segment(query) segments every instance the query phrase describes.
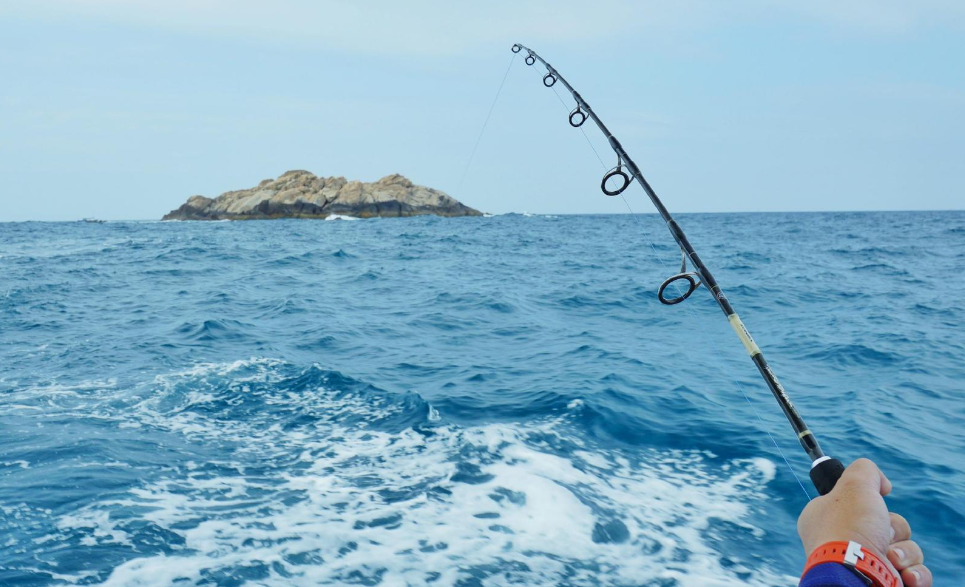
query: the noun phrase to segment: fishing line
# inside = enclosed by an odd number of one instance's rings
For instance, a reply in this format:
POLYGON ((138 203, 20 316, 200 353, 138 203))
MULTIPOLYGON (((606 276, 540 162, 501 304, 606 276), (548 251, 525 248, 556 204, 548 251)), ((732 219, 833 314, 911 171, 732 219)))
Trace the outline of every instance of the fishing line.
MULTIPOLYGON (((797 482, 809 501, 813 499, 774 437, 760 414, 738 380, 734 377, 733 381, 743 397, 759 421, 763 430, 775 447, 793 477, 797 482)), ((618 194, 652 250, 654 256, 664 271, 668 269, 665 262, 656 249, 653 241, 649 236, 645 226, 631 207, 624 194, 618 194)), ((606 170, 607 166, 584 130, 582 124, 578 128, 600 163, 602 168, 606 170)), ((722 364, 727 364, 716 341, 708 338, 715 353, 722 364)), ((569 112, 569 108, 554 86, 550 86, 565 110, 569 112)), ((692 307, 688 306, 692 317, 697 323, 701 322, 692 307)), ((671 284, 678 293, 679 298, 682 294, 676 282, 671 284)), ((538 76, 539 71, 534 68, 538 76)))
MULTIPOLYGON (((842 462, 824 454, 817 439, 792 403, 790 397, 708 267, 704 263, 680 226, 675 220, 623 146, 579 93, 553 66, 531 49, 516 42, 512 47, 513 54, 527 51, 525 62, 529 67, 540 61, 547 72, 542 78, 543 85, 550 89, 559 82, 567 89, 577 105, 569 114, 568 123, 577 129, 590 119, 604 135, 617 158, 617 165, 605 173, 600 185, 602 191, 609 196, 621 196, 661 264, 663 263, 652 241, 622 194, 634 180, 645 192, 668 228, 681 253, 681 268, 679 272, 664 280, 657 292, 658 301, 666 305, 673 305, 683 302, 702 285, 710 293, 724 314, 751 360, 755 365, 797 436, 802 448, 811 460, 810 478, 819 494, 824 495, 831 491, 845 469, 842 462), (669 298, 664 294, 669 285, 677 291, 679 297, 669 298), (687 281, 687 289, 681 294, 679 281, 687 281), (619 180, 619 185, 612 184, 610 180, 619 180), (694 269, 688 271, 688 261, 694 269)), ((804 488, 774 437, 764 428, 798 483, 804 488)), ((763 426, 763 420, 740 384, 735 378, 735 383, 763 426)), ((712 340, 712 348, 723 363, 723 356, 712 340)), ((697 319, 696 313, 691 309, 692 316, 697 319)), ((593 147, 598 159, 603 160, 593 147)), ((591 146, 593 142, 584 134, 591 146)), ((556 94, 565 107, 566 103, 556 94)))
POLYGON ((517 55, 514 53, 500 84, 482 127, 473 147, 457 187, 456 192, 460 191, 480 142, 490 119, 509 73, 517 55))

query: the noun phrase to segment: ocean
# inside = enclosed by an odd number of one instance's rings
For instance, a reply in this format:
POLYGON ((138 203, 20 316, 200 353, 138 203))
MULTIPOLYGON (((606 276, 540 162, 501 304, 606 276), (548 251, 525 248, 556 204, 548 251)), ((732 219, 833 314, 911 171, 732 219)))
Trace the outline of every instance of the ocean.
MULTIPOLYGON (((795 586, 804 558, 794 525, 813 491, 807 480, 808 460, 726 320, 703 287, 680 306, 662 306, 655 297, 660 282, 679 270, 679 254, 657 215, 598 216, 509 215, 481 218, 417 218, 327 221, 0 223, 0 581, 1 585, 212 586, 398 585, 777 586, 795 586)), ((873 458, 895 484, 889 506, 909 519, 939 585, 955 585, 965 573, 965 222, 965 212, 684 214, 678 220, 742 317, 826 452, 847 462, 861 456, 873 458)))

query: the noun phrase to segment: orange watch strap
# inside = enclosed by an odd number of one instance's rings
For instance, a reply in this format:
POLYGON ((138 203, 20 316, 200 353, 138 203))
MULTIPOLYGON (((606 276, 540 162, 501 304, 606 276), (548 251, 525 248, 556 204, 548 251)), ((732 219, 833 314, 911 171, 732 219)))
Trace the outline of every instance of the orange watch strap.
POLYGON ((815 549, 808 558, 802 576, 806 575, 812 568, 820 564, 831 562, 842 564, 852 569, 871 582, 872 587, 902 587, 902 582, 891 572, 886 564, 877 556, 864 548, 857 542, 834 541, 826 543, 815 549))

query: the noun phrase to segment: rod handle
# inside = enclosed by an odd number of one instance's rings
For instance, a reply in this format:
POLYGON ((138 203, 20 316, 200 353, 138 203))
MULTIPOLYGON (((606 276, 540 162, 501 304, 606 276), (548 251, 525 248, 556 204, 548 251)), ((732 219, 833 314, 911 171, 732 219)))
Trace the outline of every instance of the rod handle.
POLYGON ((837 459, 829 457, 823 457, 813 461, 810 473, 810 478, 816 489, 820 495, 825 495, 833 489, 836 483, 843 473, 845 469, 844 465, 837 459))

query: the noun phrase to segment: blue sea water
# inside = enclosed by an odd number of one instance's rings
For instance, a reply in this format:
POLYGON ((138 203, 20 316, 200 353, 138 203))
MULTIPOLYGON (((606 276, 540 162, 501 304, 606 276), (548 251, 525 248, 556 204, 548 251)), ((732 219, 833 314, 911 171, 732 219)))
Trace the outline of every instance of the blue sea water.
MULTIPOLYGON (((658 304, 655 288, 679 267, 679 255, 656 216, 504 216, 498 217, 196 223, 0 223, 0 585, 194 585, 507 585, 794 586, 803 561, 794 521, 808 499, 807 459, 720 311, 703 288, 678 307, 658 304)), ((876 460, 896 485, 889 506, 909 518, 940 586, 965 577, 965 294, 965 212, 681 215, 680 222, 718 278, 826 451, 846 461, 865 455, 876 460)))

